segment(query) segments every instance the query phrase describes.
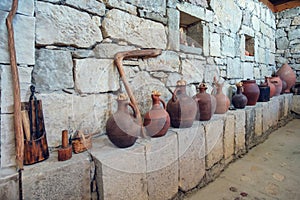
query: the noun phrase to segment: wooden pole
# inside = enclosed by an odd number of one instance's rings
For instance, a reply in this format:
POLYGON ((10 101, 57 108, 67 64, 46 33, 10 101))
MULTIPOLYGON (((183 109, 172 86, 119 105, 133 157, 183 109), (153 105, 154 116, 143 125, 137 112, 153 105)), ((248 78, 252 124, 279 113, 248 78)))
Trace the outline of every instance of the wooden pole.
POLYGON ((12 77, 13 86, 14 106, 14 128, 15 132, 16 154, 16 159, 17 167, 21 170, 23 169, 24 147, 24 137, 22 127, 21 109, 20 90, 19 78, 17 65, 14 38, 13 19, 16 13, 18 5, 18 0, 13 0, 11 9, 6 19, 6 24, 8 32, 8 45, 10 57, 10 61, 12 77))
POLYGON ((140 124, 142 128, 142 130, 141 132, 143 137, 145 138, 146 136, 144 132, 142 119, 140 111, 138 107, 137 102, 135 98, 128 82, 126 78, 125 73, 123 69, 123 62, 122 64, 123 59, 130 58, 140 58, 155 57, 161 54, 163 50, 159 49, 146 49, 144 50, 136 50, 120 52, 116 54, 115 53, 114 61, 116 66, 117 66, 121 79, 124 84, 126 91, 129 97, 131 102, 135 108, 138 121, 140 124))

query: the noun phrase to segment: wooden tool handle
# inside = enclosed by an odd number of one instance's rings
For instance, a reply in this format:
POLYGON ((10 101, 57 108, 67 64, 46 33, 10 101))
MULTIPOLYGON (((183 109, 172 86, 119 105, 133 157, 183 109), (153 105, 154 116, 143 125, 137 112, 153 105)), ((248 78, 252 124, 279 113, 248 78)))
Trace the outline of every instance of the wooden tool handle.
POLYGON ((68 130, 63 130, 62 133, 62 148, 67 148, 69 143, 68 134, 68 130))
POLYGON ((23 130, 25 134, 26 140, 30 141, 31 139, 30 127, 29 118, 27 110, 22 110, 24 111, 21 111, 22 120, 23 130))

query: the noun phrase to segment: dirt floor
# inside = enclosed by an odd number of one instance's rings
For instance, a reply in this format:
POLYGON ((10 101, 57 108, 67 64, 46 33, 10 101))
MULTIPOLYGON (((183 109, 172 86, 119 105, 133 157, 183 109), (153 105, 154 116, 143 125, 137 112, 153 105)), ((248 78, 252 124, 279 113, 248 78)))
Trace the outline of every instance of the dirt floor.
POLYGON ((285 126, 273 132, 265 142, 255 147, 247 154, 242 158, 229 165, 229 167, 213 182, 201 189, 186 196, 183 200, 267 200, 272 199, 285 200, 300 200, 300 119, 294 119, 285 126))

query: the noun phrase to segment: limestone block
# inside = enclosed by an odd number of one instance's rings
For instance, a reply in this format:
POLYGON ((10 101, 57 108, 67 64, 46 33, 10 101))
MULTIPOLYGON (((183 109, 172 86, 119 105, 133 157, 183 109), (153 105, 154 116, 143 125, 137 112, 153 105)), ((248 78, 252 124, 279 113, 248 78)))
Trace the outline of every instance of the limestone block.
POLYGON ((100 1, 100 2, 96 0, 88 0, 90 1, 82 0, 66 0, 65 4, 68 5, 72 5, 70 6, 75 7, 79 9, 79 10, 83 10, 93 14, 101 16, 105 15, 105 8, 106 10, 105 4, 100 1))
POLYGON ((203 7, 198 6, 185 2, 183 3, 177 4, 177 9, 180 11, 197 18, 204 20, 206 19, 205 10, 203 7))
MULTIPOLYGON (((33 16, 34 10, 34 0, 29 0, 27 1, 19 1, 18 3, 17 14, 20 14, 29 16, 33 16)), ((9 12, 11 10, 12 0, 2 0, 0 3, 0 10, 6 11, 9 12)))
POLYGON ((208 7, 208 4, 206 0, 188 0, 188 2, 190 2, 192 4, 197 5, 203 7, 208 7))
POLYGON ((289 115, 292 105, 292 100, 293 96, 290 92, 290 94, 285 94, 284 97, 285 101, 284 108, 284 115, 285 117, 289 115))
POLYGON ((210 169, 214 164, 218 162, 222 159, 224 155, 223 148, 223 139, 224 121, 222 117, 219 117, 222 115, 213 115, 213 116, 210 121, 204 122, 205 133, 206 151, 206 169, 210 169))
POLYGON ((212 8, 218 20, 219 20, 223 27, 225 27, 231 31, 231 32, 236 33, 239 29, 241 24, 242 18, 242 11, 234 1, 226 0, 227 1, 212 0, 210 3, 211 8, 212 8), (233 16, 232 13, 235 13, 233 16))
POLYGON ((300 16, 298 16, 294 18, 291 25, 296 25, 294 26, 300 25, 300 16))
MULTIPOLYGON (((263 112, 262 116, 263 120, 262 119, 263 124, 262 122, 263 125, 262 126, 263 134, 267 132, 266 131, 271 127, 271 118, 269 103, 267 102, 263 102, 262 105, 263 112)), ((275 98, 277 97, 272 97, 275 98)))
POLYGON ((244 153, 245 151, 245 125, 246 119, 245 110, 237 110, 233 111, 228 111, 228 114, 234 115, 235 117, 235 155, 239 155, 244 153))
POLYGON ((99 196, 100 194, 100 199, 106 200, 115 199, 125 199, 123 200, 132 199, 138 200, 141 199, 148 199, 147 188, 146 164, 145 153, 145 146, 137 143, 131 147, 123 149, 117 147, 112 144, 106 136, 101 136, 100 138, 96 138, 93 143, 93 147, 91 151, 96 168, 96 179, 99 196))
POLYGON ((104 37, 110 37, 114 39, 124 40, 129 43, 134 44, 146 48, 157 48, 164 49, 166 48, 167 40, 165 29, 163 25, 159 23, 144 19, 138 17, 121 11, 116 9, 113 9, 109 11, 108 10, 107 14, 102 23, 102 28, 104 37))
POLYGON ((292 103, 291 110, 296 113, 300 114, 300 95, 293 95, 292 99, 292 103))
POLYGON ((234 57, 235 55, 236 50, 235 43, 234 39, 231 37, 224 35, 221 41, 222 48, 221 46, 222 51, 222 55, 228 56, 230 57, 234 57))
POLYGON ((279 98, 272 98, 270 102, 269 100, 269 106, 270 110, 269 110, 271 118, 271 126, 276 126, 278 122, 279 118, 280 109, 279 98))
POLYGON ((160 14, 161 15, 165 15, 167 2, 165 1, 167 0, 155 1, 149 1, 131 0, 126 0, 126 2, 127 2, 138 7, 142 7, 144 9, 149 12, 155 12, 160 14))
POLYGON ((183 191, 187 191, 192 189, 196 187, 202 179, 205 174, 205 141, 204 128, 201 122, 195 121, 191 128, 171 129, 177 133, 178 140, 179 156, 179 188, 183 191))
POLYGON ((214 33, 210 33, 210 55, 213 56, 221 56, 221 47, 220 34, 214 33))
MULTIPOLYGON (((35 18, 31 16, 27 16, 19 14, 16 14, 13 21, 15 43, 16 57, 17 63, 22 64, 35 65, 35 58, 34 54, 35 50, 35 34, 34 30, 35 24, 35 18)), ((0 55, 1 55, 0 59, 0 63, 10 63, 10 59, 8 47, 8 39, 6 23, 5 21, 8 14, 8 12, 0 10, 0 55)), ((4 3, 8 3, 9 0, 5 0, 4 3)), ((28 6, 30 6, 30 2, 34 3, 30 0, 28 6)), ((0 6, 2 5, 3 1, 1 1, 0 6)))
POLYGON ((48 159, 42 162, 33 165, 25 166, 24 169, 22 178, 24 199, 47 199, 51 200, 76 199, 91 199, 91 195, 90 186, 92 180, 91 173, 91 162, 88 153, 74 154, 71 159, 63 162, 59 162, 57 158, 57 154, 53 152, 48 159))
POLYGON ((0 177, 0 195, 2 200, 6 200, 19 199, 19 175, 16 171, 15 168, 1 168, 0 177))
POLYGON ((181 75, 178 73, 170 73, 168 76, 166 83, 167 88, 168 87, 171 86, 175 87, 177 85, 177 81, 181 79, 182 75, 181 75))
MULTIPOLYGON (((13 88, 12 81, 11 66, 7 65, 0 65, 0 77, 1 75, 0 84, 1 91, 0 95, 1 113, 13 113, 13 101, 14 103, 13 96, 13 88)), ((19 66, 18 69, 20 87, 20 91, 21 101, 24 102, 29 100, 30 93, 31 77, 32 67, 23 66, 19 66)))
POLYGON ((235 148, 234 147, 235 129, 235 119, 233 115, 227 115, 225 119, 225 122, 224 127, 225 125, 224 131, 224 135, 223 139, 224 145, 224 157, 226 162, 228 162, 232 161, 234 153, 235 148))
POLYGON ((210 50, 210 43, 209 45, 210 37, 209 28, 207 26, 203 26, 203 55, 205 56, 209 56, 210 50))
POLYGON ((276 43, 277 49, 284 50, 288 48, 289 44, 289 39, 288 41, 287 37, 283 37, 276 39, 276 43))
POLYGON ((254 70, 253 63, 248 62, 244 62, 243 64, 242 62, 243 73, 244 71, 243 75, 243 79, 245 80, 249 79, 253 79, 254 75, 254 70))
POLYGON ((300 36, 300 29, 294 29, 289 31, 288 32, 288 36, 289 40, 293 40, 300 37, 299 34, 300 36))
POLYGON ((178 10, 172 8, 168 8, 167 10, 168 22, 168 36, 167 34, 168 40, 168 44, 167 49, 177 51, 179 51, 180 37, 179 29, 180 19, 180 14, 178 10))
POLYGON ((176 52, 172 51, 163 51, 162 54, 157 57, 143 60, 144 59, 139 59, 139 65, 142 70, 144 69, 151 72, 154 71, 173 72, 177 72, 179 71, 180 63, 179 56, 176 52))
POLYGON ((277 22, 277 27, 280 28, 286 28, 290 27, 292 19, 280 19, 278 23, 277 22))
POLYGON ((102 92, 115 91, 120 88, 119 83, 119 77, 117 68, 116 68, 112 59, 100 59, 89 58, 85 59, 75 59, 74 75, 75 79, 75 89, 80 93, 97 93, 102 92))
POLYGON ((97 45, 96 45, 94 49, 93 50, 95 58, 108 58, 113 59, 116 53, 123 51, 128 51, 136 49, 135 47, 131 46, 125 46, 112 43, 101 43, 97 45))
POLYGON ((57 5, 41 2, 36 2, 36 41, 37 45, 46 45, 57 44, 64 45, 87 48, 92 46, 97 42, 101 42, 103 38, 102 37, 101 31, 96 22, 90 17, 88 13, 78 11, 78 10, 65 6, 57 5))
POLYGON ((248 106, 250 107, 246 107, 245 112, 246 117, 245 128, 245 142, 247 150, 248 150, 253 146, 255 145, 255 115, 256 117, 255 108, 253 107, 248 106))
POLYGON ((148 191, 149 199, 155 199, 160 200, 171 199, 178 191, 178 147, 177 134, 173 132, 169 131, 165 136, 158 138, 153 138, 145 144, 146 150, 147 179, 148 191))
POLYGON ((242 78, 243 76, 243 67, 242 69, 241 64, 240 59, 234 58, 236 59, 228 58, 227 59, 227 78, 242 78))
POLYGON ((168 22, 168 18, 164 17, 161 17, 163 16, 159 13, 154 12, 152 11, 148 11, 144 9, 138 9, 139 16, 143 18, 145 18, 158 22, 163 23, 165 26, 168 22))
POLYGON ((1 114, 1 136, 0 140, 1 144, 0 143, 1 153, 1 160, 0 165, 1 163, 0 169, 8 167, 12 167, 16 165, 15 160, 16 153, 15 150, 15 138, 13 122, 13 114, 1 114))
POLYGON ((261 104, 263 103, 257 103, 255 109, 255 120, 254 124, 255 128, 255 137, 258 137, 262 135, 263 119, 262 120, 263 110, 263 109, 261 104))
POLYGON ((205 67, 205 63, 206 62, 195 59, 186 59, 182 60, 182 69, 183 79, 187 81, 187 84, 192 83, 197 83, 202 82, 204 75, 205 67))
POLYGON ((55 50, 41 49, 36 51, 36 64, 33 69, 32 78, 38 92, 49 92, 73 87, 73 74, 72 72, 73 66, 71 54, 70 52, 61 50, 55 50))
POLYGON ((219 77, 220 75, 220 71, 218 66, 216 65, 207 65, 206 68, 204 76, 205 78, 204 77, 205 82, 207 82, 212 83, 214 79, 214 77, 219 77))

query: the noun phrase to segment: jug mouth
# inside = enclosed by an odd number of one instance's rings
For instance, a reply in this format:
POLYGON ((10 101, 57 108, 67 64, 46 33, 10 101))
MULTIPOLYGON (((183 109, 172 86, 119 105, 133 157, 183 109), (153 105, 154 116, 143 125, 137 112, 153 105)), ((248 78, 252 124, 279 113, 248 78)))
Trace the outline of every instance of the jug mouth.
POLYGON ((124 93, 123 93, 119 94, 119 95, 117 99, 118 100, 119 100, 123 101, 128 100, 128 96, 124 93))

